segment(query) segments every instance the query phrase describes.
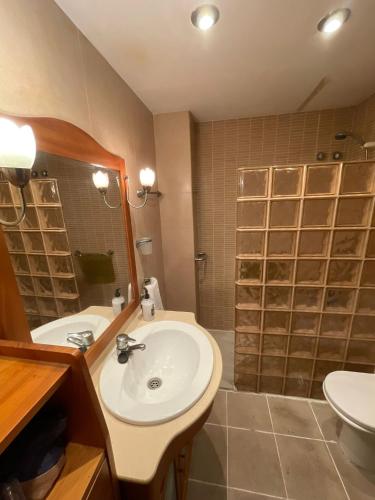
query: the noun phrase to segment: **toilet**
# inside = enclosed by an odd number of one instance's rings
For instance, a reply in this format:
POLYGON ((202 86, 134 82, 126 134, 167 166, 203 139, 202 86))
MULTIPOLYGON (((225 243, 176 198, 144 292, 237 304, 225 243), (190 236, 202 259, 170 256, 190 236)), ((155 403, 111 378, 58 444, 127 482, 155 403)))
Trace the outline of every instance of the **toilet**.
POLYGON ((335 371, 327 375, 323 384, 323 390, 327 401, 335 412, 340 418, 342 422, 342 427, 339 433, 339 444, 346 455, 354 464, 368 471, 375 472, 375 374, 344 371, 335 371))

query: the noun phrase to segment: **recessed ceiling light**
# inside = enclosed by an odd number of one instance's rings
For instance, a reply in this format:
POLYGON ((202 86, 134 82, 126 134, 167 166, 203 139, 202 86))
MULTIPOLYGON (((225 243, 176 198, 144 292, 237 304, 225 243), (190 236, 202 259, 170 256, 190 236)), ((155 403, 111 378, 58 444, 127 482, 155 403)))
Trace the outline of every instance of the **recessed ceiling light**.
POLYGON ((341 28, 343 24, 347 21, 351 13, 350 9, 346 8, 342 8, 334 11, 330 13, 320 20, 317 26, 318 30, 324 33, 332 33, 336 31, 341 28))
POLYGON ((193 11, 191 15, 191 21, 194 26, 201 30, 205 31, 211 28, 218 21, 220 16, 219 11, 217 7, 213 5, 202 5, 193 11))

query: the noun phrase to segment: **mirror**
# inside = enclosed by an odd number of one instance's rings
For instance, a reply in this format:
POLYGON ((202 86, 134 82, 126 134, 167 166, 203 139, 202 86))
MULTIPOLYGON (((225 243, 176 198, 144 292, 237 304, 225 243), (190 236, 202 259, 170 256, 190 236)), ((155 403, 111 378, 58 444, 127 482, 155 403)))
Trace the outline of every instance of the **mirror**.
MULTIPOLYGON (((37 140, 38 149, 30 180, 25 189, 27 206, 25 219, 17 226, 1 226, 19 294, 22 300, 22 314, 26 315, 28 327, 34 342, 67 345, 56 327, 52 336, 45 326, 58 319, 57 326, 63 321, 70 326, 73 333, 79 330, 95 329, 95 343, 86 351, 93 357, 92 351, 100 352, 97 344, 104 346, 103 336, 112 336, 136 307, 138 298, 130 219, 125 193, 123 160, 107 152, 80 129, 59 120, 53 120, 54 125, 66 127, 77 135, 71 144, 72 133, 66 137, 62 135, 43 145, 44 129, 32 124, 33 120, 51 120, 49 119, 24 119, 33 127, 37 140), (83 322, 78 326, 71 322, 71 316, 81 312, 93 315, 92 305, 111 308, 116 289, 124 297, 123 310, 117 317, 111 317, 111 309, 107 310, 107 319, 100 321, 94 319, 93 327, 83 322), (108 175, 109 183, 105 196, 94 184, 93 174, 99 170, 108 175), (135 299, 128 304, 128 287, 131 283, 135 299), (62 149, 65 139, 67 154, 54 154, 62 149), (87 142, 88 151, 84 149, 84 141, 87 142), (76 151, 80 147, 84 152, 76 151), (70 318, 67 322, 61 318, 70 318)), ((0 173, 0 219, 14 220, 21 203, 20 191, 0 173)), ((20 314, 12 305, 10 314, 20 314)))
MULTIPOLYGON (((117 171, 110 169, 106 170, 109 176, 108 201, 114 208, 109 208, 93 182, 92 175, 99 168, 86 163, 38 151, 33 170, 33 176, 25 190, 27 204, 26 217, 18 227, 4 227, 5 239, 31 331, 40 326, 56 319, 80 312, 91 306, 110 306, 116 289, 120 289, 126 298, 129 282, 129 270, 124 227, 117 171)), ((0 216, 14 221, 16 213, 15 209, 20 203, 19 190, 4 180, 0 185, 0 216)))

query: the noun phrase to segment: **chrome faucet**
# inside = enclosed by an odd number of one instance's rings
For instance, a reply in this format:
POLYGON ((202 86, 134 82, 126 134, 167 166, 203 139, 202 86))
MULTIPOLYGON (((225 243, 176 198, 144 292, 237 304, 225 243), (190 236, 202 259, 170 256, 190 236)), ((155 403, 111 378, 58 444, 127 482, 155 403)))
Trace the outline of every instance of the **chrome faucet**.
POLYGON ((145 350, 146 345, 142 343, 133 345, 129 345, 129 344, 137 341, 126 334, 122 333, 116 337, 116 342, 118 362, 122 364, 127 363, 131 352, 134 350, 145 350))
POLYGON ((68 333, 67 336, 67 341, 72 343, 78 346, 81 352, 86 352, 88 347, 92 345, 94 342, 94 338, 93 331, 89 330, 73 333, 68 333))

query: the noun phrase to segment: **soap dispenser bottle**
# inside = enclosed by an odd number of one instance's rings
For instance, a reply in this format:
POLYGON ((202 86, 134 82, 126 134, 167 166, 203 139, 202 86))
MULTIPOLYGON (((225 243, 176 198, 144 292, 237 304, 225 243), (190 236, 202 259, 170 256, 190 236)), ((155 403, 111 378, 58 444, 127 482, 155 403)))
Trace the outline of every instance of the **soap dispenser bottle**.
POLYGON ((155 311, 155 306, 154 302, 150 298, 149 293, 146 287, 144 289, 144 296, 141 302, 142 316, 144 321, 150 321, 154 319, 155 311))
POLYGON ((112 307, 113 313, 115 316, 119 314, 124 308, 125 304, 125 300, 124 296, 121 295, 121 290, 119 287, 115 292, 114 296, 112 300, 112 307))

